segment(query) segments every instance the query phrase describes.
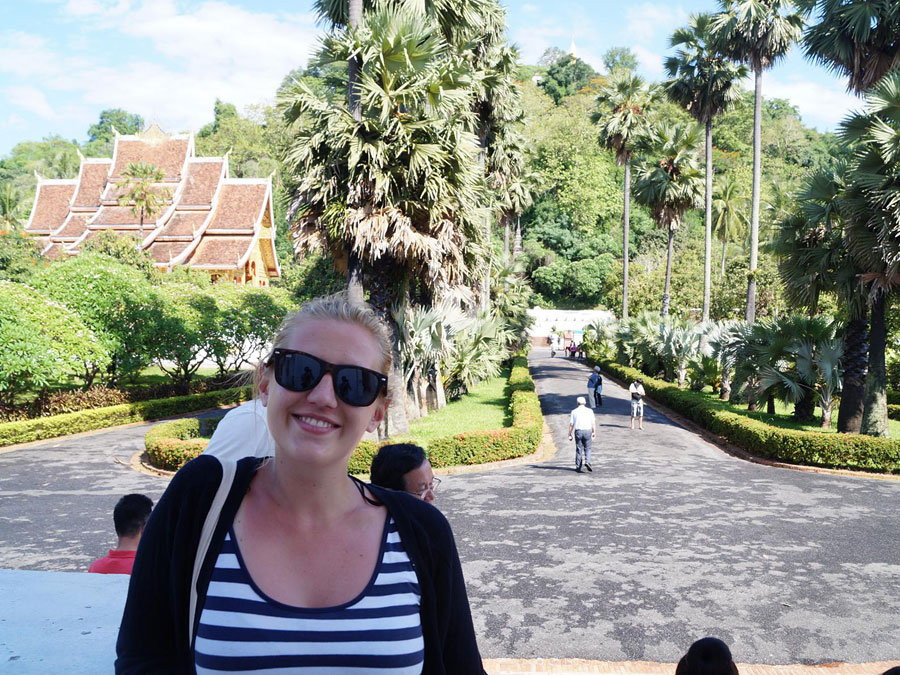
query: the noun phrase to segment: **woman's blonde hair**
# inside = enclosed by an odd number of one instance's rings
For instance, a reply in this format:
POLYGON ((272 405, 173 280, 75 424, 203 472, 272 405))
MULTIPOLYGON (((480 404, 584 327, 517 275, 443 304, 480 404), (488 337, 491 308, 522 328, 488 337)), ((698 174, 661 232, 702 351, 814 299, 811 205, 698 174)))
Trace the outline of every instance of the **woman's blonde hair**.
POLYGON ((382 356, 382 365, 381 372, 387 374, 391 367, 393 346, 392 336, 389 329, 368 303, 350 303, 345 292, 313 299, 301 305, 300 309, 287 315, 275 336, 270 350, 260 362, 254 372, 253 391, 254 397, 258 396, 258 388, 259 382, 272 356, 273 350, 283 346, 297 327, 309 321, 322 320, 340 321, 357 325, 369 331, 376 341, 382 356))

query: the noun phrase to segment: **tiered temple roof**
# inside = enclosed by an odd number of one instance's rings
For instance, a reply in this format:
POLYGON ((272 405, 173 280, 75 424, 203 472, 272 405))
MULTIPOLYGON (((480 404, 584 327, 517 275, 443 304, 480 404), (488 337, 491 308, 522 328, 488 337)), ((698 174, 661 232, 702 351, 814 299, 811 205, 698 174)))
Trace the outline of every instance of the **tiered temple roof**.
POLYGON ((214 280, 266 286, 272 278, 281 276, 275 250, 275 234, 271 179, 230 179, 228 157, 195 157, 194 135, 167 135, 154 125, 145 132, 127 136, 117 134, 112 159, 82 159, 78 178, 73 180, 47 180, 39 177, 34 206, 25 230, 41 242, 43 256, 54 258, 78 254, 83 243, 104 230, 140 238, 140 246, 150 254, 159 268, 170 270, 178 264, 208 271, 214 280), (129 163, 153 164, 162 171, 164 179, 152 187, 164 201, 163 209, 151 220, 141 224, 129 205, 121 206, 118 201, 124 179, 122 175, 129 163))

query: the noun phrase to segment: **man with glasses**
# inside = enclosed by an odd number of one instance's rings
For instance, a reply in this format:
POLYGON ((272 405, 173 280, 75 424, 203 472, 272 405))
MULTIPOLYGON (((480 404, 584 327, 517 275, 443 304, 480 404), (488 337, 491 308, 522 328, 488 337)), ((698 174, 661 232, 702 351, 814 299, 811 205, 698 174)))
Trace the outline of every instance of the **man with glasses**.
POLYGON ((435 498, 435 492, 441 481, 434 476, 432 468, 423 448, 410 442, 383 445, 372 460, 370 481, 373 485, 410 493, 427 502, 432 502, 435 498))
POLYGON ((576 472, 582 473, 582 463, 588 471, 593 472, 590 462, 591 456, 591 445, 596 433, 595 416, 593 411, 587 407, 585 397, 580 396, 576 399, 578 406, 571 412, 568 435, 570 441, 574 438, 576 446, 575 462, 576 472))

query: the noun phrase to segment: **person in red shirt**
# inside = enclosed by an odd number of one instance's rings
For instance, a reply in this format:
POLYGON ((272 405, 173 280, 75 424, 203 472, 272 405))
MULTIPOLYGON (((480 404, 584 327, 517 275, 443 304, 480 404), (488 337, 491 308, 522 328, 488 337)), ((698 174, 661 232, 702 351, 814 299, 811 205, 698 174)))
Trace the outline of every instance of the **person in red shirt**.
POLYGON ((113 514, 115 528, 118 538, 117 548, 109 550, 108 555, 97 560, 90 565, 88 572, 106 574, 131 574, 137 548, 146 523, 153 507, 153 502, 143 494, 132 493, 121 498, 115 506, 113 514))

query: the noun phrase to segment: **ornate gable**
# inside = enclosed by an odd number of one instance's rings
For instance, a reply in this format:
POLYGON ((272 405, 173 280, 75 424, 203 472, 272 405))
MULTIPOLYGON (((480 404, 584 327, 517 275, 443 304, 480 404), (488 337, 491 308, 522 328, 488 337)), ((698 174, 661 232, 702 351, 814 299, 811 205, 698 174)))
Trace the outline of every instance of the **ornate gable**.
POLYGON ((209 271, 215 280, 266 286, 271 278, 280 276, 280 268, 275 254, 271 179, 230 179, 227 157, 199 158, 194 156, 193 135, 167 135, 154 124, 147 131, 131 136, 117 135, 112 159, 83 159, 77 180, 39 180, 34 208, 26 228, 27 233, 41 236, 44 256, 56 258, 79 253, 82 244, 104 229, 122 236, 139 234, 140 225, 130 206, 120 206, 117 201, 122 192, 122 173, 130 162, 153 164, 162 170, 165 180, 153 187, 168 194, 162 211, 143 223, 144 238, 139 245, 149 253, 159 267, 169 270, 181 264, 209 271))

